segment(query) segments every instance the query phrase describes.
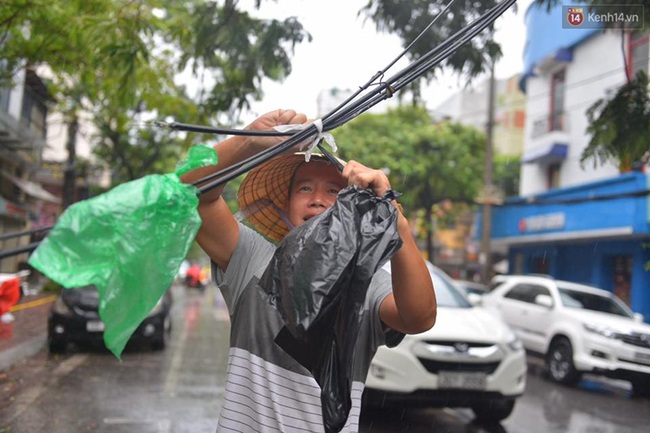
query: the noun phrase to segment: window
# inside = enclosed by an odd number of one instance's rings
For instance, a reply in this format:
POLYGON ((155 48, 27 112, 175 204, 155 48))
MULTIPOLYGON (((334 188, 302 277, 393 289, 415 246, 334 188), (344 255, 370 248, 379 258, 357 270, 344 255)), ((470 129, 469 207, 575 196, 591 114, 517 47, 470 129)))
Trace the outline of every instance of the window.
POLYGON ((633 79, 639 71, 644 71, 647 75, 649 71, 650 55, 650 46, 649 42, 650 38, 650 33, 638 31, 630 33, 628 52, 628 64, 626 65, 629 76, 633 79))
POLYGON ((553 74, 551 84, 551 102, 549 124, 549 131, 563 131, 564 100, 565 86, 565 70, 562 70, 553 74))
POLYGON ((47 108, 43 100, 34 92, 30 88, 26 86, 24 91, 21 121, 27 126, 38 136, 44 138, 46 135, 46 124, 47 108))
POLYGON ((560 187, 560 163, 552 163, 547 166, 547 188, 549 189, 556 188, 560 187))
POLYGON ((628 255, 621 255, 613 257, 613 276, 614 294, 620 298, 626 305, 631 306, 631 286, 633 262, 632 256, 628 255))
POLYGON ((9 109, 10 95, 11 90, 7 88, 2 88, 4 89, 0 89, 0 109, 6 112, 8 112, 9 109))
POLYGON ((515 286, 504 295, 504 298, 511 299, 533 304, 535 302, 535 298, 539 295, 546 295, 550 296, 550 291, 546 288, 541 286, 530 284, 519 284, 515 286))
POLYGON ((523 110, 515 110, 514 115, 514 128, 521 129, 525 127, 526 116, 526 112, 523 110))
POLYGON ((568 308, 583 309, 593 311, 606 313, 626 317, 631 317, 630 313, 626 310, 624 306, 611 297, 608 297, 593 293, 589 293, 560 287, 559 290, 561 300, 563 305, 568 308))

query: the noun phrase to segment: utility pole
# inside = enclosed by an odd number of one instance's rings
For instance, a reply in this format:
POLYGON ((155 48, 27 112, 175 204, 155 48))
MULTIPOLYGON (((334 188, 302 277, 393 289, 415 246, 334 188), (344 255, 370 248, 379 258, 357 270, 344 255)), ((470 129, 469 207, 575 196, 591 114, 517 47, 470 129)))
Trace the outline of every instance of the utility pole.
POLYGON ((71 118, 68 121, 66 149, 68 153, 64 174, 63 191, 62 204, 63 210, 67 209, 70 205, 74 203, 74 199, 76 178, 76 138, 78 131, 78 118, 75 111, 73 109, 71 118))
POLYGON ((482 281, 488 284, 492 276, 491 234, 492 214, 493 187, 492 183, 493 167, 493 140, 494 118, 495 94, 494 60, 490 58, 490 72, 488 96, 488 104, 486 128, 486 144, 483 193, 482 216, 482 233, 480 259, 482 266, 482 281))

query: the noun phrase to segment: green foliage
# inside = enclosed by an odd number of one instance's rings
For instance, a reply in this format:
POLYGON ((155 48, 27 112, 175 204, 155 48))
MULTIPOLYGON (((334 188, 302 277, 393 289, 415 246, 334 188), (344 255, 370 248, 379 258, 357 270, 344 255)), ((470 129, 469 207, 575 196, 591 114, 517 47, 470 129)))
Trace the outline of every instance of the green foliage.
POLYGON ((346 160, 354 159, 370 167, 388 170, 392 188, 404 194, 398 199, 408 217, 416 221, 416 236, 425 238, 428 257, 434 257, 433 237, 434 225, 433 213, 441 209, 446 213, 438 218, 441 225, 452 226, 452 220, 471 206, 481 187, 484 169, 485 137, 481 131, 455 123, 445 122, 435 124, 424 108, 415 106, 405 106, 380 114, 366 113, 334 131, 341 157, 346 160), (448 210, 455 209, 457 213, 448 210))
POLYGON ((290 56, 296 44, 306 39, 311 41, 311 36, 303 30, 302 26, 293 16, 283 21, 255 19, 245 12, 237 10, 237 2, 227 1, 222 5, 218 2, 195 1, 191 2, 179 2, 170 0, 165 2, 168 9, 167 17, 170 21, 170 36, 175 42, 181 53, 178 65, 179 70, 190 69, 195 76, 203 78, 205 74, 216 80, 213 86, 205 90, 198 99, 206 113, 227 112, 234 109, 241 110, 250 107, 250 97, 258 101, 262 95, 260 88, 262 78, 266 77, 276 80, 281 80, 291 72, 290 56), (189 16, 185 10, 188 4, 192 12, 189 16))
POLYGON ((521 156, 503 155, 495 155, 493 161, 493 182, 498 189, 503 193, 504 197, 511 197, 519 195, 519 186, 521 166, 521 156))
MULTIPOLYGON (((400 37, 404 48, 410 45, 437 16, 437 22, 409 49, 407 56, 412 60, 418 59, 443 42, 496 5, 499 1, 491 0, 476 1, 472 0, 456 0, 446 12, 441 13, 450 2, 446 0, 423 1, 419 0, 369 0, 361 12, 374 21, 378 31, 393 33, 400 37)), ((502 55, 500 46, 492 40, 495 26, 490 26, 461 47, 449 57, 423 76, 430 81, 441 69, 448 68, 466 77, 468 81, 489 69, 488 59, 498 60, 502 55)), ((413 83, 417 89, 419 84, 413 83)), ((509 10, 504 13, 513 13, 509 10)))
POLYGON ((157 0, 128 1, 116 0, 6 0, 0 4, 0 87, 10 85, 14 74, 24 67, 47 65, 51 73, 48 86, 67 122, 73 122, 87 111, 98 132, 94 137, 96 153, 113 170, 115 181, 120 182, 161 170, 167 173, 171 161, 204 136, 147 128, 147 121, 154 118, 186 123, 217 124, 224 118, 230 126, 240 111, 262 97, 261 83, 264 76, 279 81, 291 72, 290 56, 295 45, 310 37, 294 17, 283 21, 257 19, 237 9, 237 1, 220 2, 157 0))
POLYGON ((390 169, 391 186, 404 194, 399 200, 407 212, 419 209, 430 209, 432 205, 443 200, 472 202, 482 184, 485 139, 484 134, 474 128, 447 122, 434 124, 426 110, 420 107, 401 107, 389 111, 385 114, 364 114, 333 132, 340 149, 340 156, 345 159, 355 159, 369 167, 390 169))
POLYGON ((633 163, 640 161, 650 149, 650 97, 648 87, 648 76, 641 70, 634 79, 622 86, 610 100, 600 99, 589 108, 587 112, 589 123, 587 131, 591 135, 591 139, 581 156, 581 165, 588 160, 592 160, 595 168, 598 162, 602 164, 608 161, 618 162, 621 171, 626 171, 630 169, 633 163))

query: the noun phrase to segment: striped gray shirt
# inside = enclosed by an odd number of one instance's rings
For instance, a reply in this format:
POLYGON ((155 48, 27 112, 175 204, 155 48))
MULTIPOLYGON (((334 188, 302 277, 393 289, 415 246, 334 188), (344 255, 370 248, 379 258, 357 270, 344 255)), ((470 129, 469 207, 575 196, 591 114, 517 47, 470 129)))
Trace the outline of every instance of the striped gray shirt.
MULTIPOLYGON (((243 432, 266 432, 289 433, 324 432, 322 417, 319 386, 309 372, 274 343, 274 339, 284 325, 279 312, 267 302, 265 292, 258 284, 259 279, 270 261, 275 249, 274 245, 241 223, 239 241, 225 273, 213 264, 213 274, 227 304, 231 322, 230 350, 225 394, 217 430, 218 433, 243 432)), ((375 275, 368 290, 363 315, 354 354, 351 360, 353 364, 352 407, 343 432, 358 432, 361 397, 370 362, 378 346, 385 344, 385 336, 379 317, 379 307, 381 302, 391 291, 390 275, 381 269, 375 275)))

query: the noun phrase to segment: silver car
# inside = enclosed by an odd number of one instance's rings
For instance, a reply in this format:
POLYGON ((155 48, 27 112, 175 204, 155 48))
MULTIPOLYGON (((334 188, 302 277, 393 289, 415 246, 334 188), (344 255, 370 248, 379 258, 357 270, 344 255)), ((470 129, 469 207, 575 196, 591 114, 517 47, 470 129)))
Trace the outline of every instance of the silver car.
POLYGON ((450 277, 441 270, 428 263, 438 303, 438 314, 435 326, 426 332, 405 336, 402 342, 394 348, 380 347, 372 362, 367 379, 363 402, 366 406, 401 405, 424 407, 470 407, 479 420, 488 422, 501 421, 512 413, 516 400, 525 390, 527 371, 525 353, 519 340, 511 329, 497 316, 482 308, 473 305, 458 291, 450 277))
POLYGON ((501 284, 481 298, 482 304, 496 312, 515 330, 527 351, 545 357, 550 378, 559 383, 572 386, 579 384, 583 372, 630 381, 635 395, 641 397, 650 396, 650 325, 643 322, 643 318, 640 314, 632 312, 625 303, 611 292, 594 287, 544 276, 513 275, 501 278, 501 284))

